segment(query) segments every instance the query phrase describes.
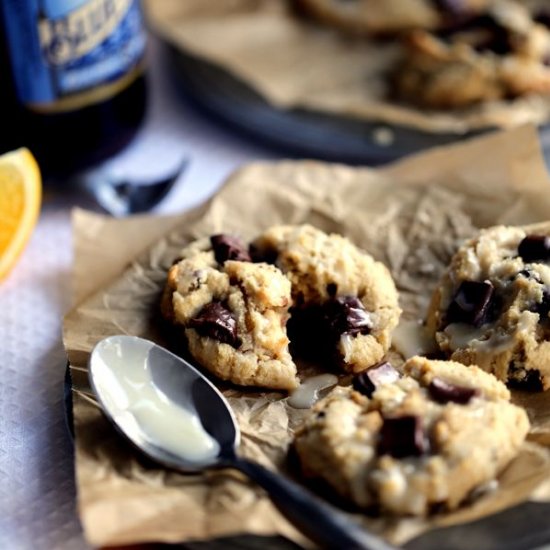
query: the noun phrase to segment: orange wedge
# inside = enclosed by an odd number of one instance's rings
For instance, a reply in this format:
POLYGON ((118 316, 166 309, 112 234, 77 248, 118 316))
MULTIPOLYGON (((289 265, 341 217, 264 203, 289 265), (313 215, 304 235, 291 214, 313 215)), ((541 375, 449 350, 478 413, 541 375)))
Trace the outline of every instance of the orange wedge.
POLYGON ((15 264, 30 236, 36 223, 40 209, 41 199, 41 178, 39 169, 35 159, 28 149, 22 148, 0 156, 0 280, 6 276, 15 264))

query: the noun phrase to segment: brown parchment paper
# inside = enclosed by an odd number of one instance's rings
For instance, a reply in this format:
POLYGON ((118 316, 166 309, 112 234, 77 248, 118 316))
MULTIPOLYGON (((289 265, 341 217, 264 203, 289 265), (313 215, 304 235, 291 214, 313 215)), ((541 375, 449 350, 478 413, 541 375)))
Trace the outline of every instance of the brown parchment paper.
MULTIPOLYGON (((116 220, 81 211, 74 212, 76 297, 88 296, 65 318, 64 339, 73 377, 76 465, 79 509, 86 536, 94 545, 111 545, 145 541, 178 541, 244 533, 266 535, 281 534, 303 544, 307 543, 273 507, 263 492, 236 474, 226 471, 184 475, 157 468, 133 451, 102 416, 90 394, 86 376, 86 362, 92 346, 103 337, 119 333, 137 334, 167 345, 158 313, 158 302, 166 272, 181 247, 193 238, 221 231, 236 232, 247 238, 276 223, 311 223, 327 231, 339 231, 389 266, 399 289, 405 319, 421 319, 434 284, 459 242, 480 227, 498 223, 521 224, 550 220, 550 183, 533 126, 522 128, 431 151, 382 169, 354 168, 311 161, 250 164, 237 172, 208 203, 179 217, 116 220), (145 234, 156 239, 156 245, 135 256, 145 234), (101 283, 100 289, 90 294, 93 283, 101 283), (113 280, 105 283, 105 270, 113 280)), ((516 394, 514 398, 527 407, 533 426, 529 442, 500 477, 498 489, 454 513, 423 519, 357 518, 398 544, 437 526, 451 525, 476 519, 527 499, 550 500, 550 391, 543 394, 516 394)), ((293 429, 306 412, 287 407, 283 394, 221 386, 236 413, 242 433, 241 453, 273 469, 284 471, 293 429)), ((392 351, 392 360, 399 361, 399 356, 392 351)))
POLYGON ((432 111, 389 100, 387 75, 400 55, 400 46, 395 42, 383 42, 345 36, 338 32, 297 16, 290 0, 162 0, 146 0, 149 23, 155 32, 183 51, 219 65, 260 93, 268 102, 282 109, 299 107, 336 114, 412 127, 431 132, 463 133, 489 127, 505 128, 527 123, 542 123, 550 119, 550 96, 534 95, 512 101, 492 101, 466 109, 443 111, 432 111))

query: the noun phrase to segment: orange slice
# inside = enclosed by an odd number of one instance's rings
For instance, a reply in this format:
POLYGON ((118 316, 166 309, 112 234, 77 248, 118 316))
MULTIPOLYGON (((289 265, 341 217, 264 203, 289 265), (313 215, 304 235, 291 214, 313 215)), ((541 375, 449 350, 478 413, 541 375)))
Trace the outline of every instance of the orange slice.
POLYGON ((0 156, 0 280, 5 277, 15 264, 30 236, 36 223, 40 209, 41 199, 41 178, 39 169, 35 159, 28 149, 22 148, 0 156))

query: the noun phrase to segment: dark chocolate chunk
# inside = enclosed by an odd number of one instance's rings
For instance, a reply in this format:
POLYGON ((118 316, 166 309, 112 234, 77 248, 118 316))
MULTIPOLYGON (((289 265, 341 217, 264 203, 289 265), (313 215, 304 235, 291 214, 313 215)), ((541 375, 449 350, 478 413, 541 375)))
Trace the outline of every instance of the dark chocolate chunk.
POLYGON ((493 52, 498 55, 504 55, 509 54, 511 50, 510 41, 508 35, 505 31, 501 30, 497 32, 488 33, 473 44, 475 50, 481 53, 487 51, 493 52))
POLYGON ((539 314, 540 320, 548 318, 548 314, 550 313, 550 291, 547 287, 543 290, 543 294, 541 302, 533 303, 528 309, 529 311, 534 312, 539 314))
POLYGON ((422 423, 422 419, 416 416, 403 416, 401 417, 385 418, 379 434, 379 438, 377 450, 379 455, 388 454, 395 458, 402 458, 412 456, 420 456, 428 451, 428 443, 424 431, 422 423))
POLYGON ((353 388, 357 391, 369 397, 370 397, 378 386, 394 382, 400 378, 399 372, 388 362, 381 362, 354 377, 353 382, 353 388))
POLYGON ((249 248, 249 253, 251 258, 254 263, 266 263, 274 265, 276 262, 278 255, 278 250, 270 248, 266 249, 261 249, 252 243, 249 248))
POLYGON ((334 351, 334 341, 332 335, 329 330, 328 323, 325 317, 324 307, 320 305, 313 305, 308 307, 294 307, 291 311, 291 316, 287 323, 287 333, 290 340, 290 344, 291 354, 302 357, 308 361, 312 361, 320 364, 329 369, 334 359, 333 355, 334 351))
POLYGON ((345 296, 334 299, 327 303, 325 310, 325 315, 330 327, 330 332, 337 338, 343 334, 357 335, 358 334, 368 334, 372 327, 372 322, 370 316, 359 299, 352 296, 345 296))
POLYGON ((517 276, 522 276, 528 279, 531 279, 539 283, 541 283, 542 282, 540 277, 538 273, 529 268, 525 268, 518 272, 517 276))
POLYGON ((252 261, 249 253, 242 241, 236 237, 224 234, 210 236, 211 245, 212 245, 216 261, 221 264, 228 260, 250 262, 252 261))
POLYGON ((533 19, 535 22, 540 24, 548 28, 550 28, 550 10, 540 10, 533 15, 533 19))
POLYGON ((445 501, 439 501, 437 502, 433 502, 429 503, 429 515, 432 516, 446 512, 448 509, 447 502, 445 501))
POLYGON ((463 0, 432 0, 436 8, 441 11, 453 15, 463 15, 469 12, 469 8, 468 3, 463 0))
POLYGON ((332 298, 334 298, 335 297, 337 293, 338 287, 336 283, 330 283, 326 285, 326 290, 328 295, 332 298))
POLYGON ((514 389, 526 391, 543 391, 543 386, 541 377, 539 371, 534 369, 527 369, 524 367, 512 363, 508 377, 508 386, 514 389))
MULTIPOLYGON (((507 29, 502 26, 499 21, 489 14, 485 14, 474 16, 467 11, 459 12, 458 11, 452 12, 447 12, 452 16, 445 27, 437 33, 443 39, 449 42, 456 42, 466 43, 479 52, 492 52, 498 55, 504 55, 511 52, 511 44, 510 35, 507 29)), ((449 9, 453 9, 450 6, 453 0, 448 0, 449 9)))
POLYGON ((518 254, 525 262, 546 261, 550 260, 550 237, 542 235, 528 235, 519 243, 518 250, 518 254))
POLYGON ((457 385, 448 382, 437 377, 432 380, 428 387, 431 398, 440 403, 445 403, 452 402, 460 404, 466 404, 475 396, 479 394, 479 393, 476 389, 457 385))
POLYGON ((241 343, 240 339, 237 335, 237 323, 235 318, 231 312, 223 305, 219 302, 212 302, 204 307, 195 318, 191 319, 189 326, 197 331, 202 336, 209 337, 219 341, 230 345, 235 348, 239 347, 241 343))
POLYGON ((482 282, 470 281, 462 281, 449 306, 446 319, 447 324, 454 323, 466 323, 477 327, 482 325, 486 321, 491 308, 494 292, 494 288, 491 282, 487 281, 482 282))

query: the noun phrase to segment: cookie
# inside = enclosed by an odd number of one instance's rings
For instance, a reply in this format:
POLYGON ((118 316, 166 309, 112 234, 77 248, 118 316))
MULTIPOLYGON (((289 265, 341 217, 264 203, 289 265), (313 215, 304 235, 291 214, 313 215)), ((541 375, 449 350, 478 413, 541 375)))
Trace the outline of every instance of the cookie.
POLYGON ((402 377, 387 364, 370 370, 373 385, 355 380, 354 387, 339 387, 317 404, 302 426, 297 429, 294 443, 304 475, 323 479, 336 491, 362 508, 376 508, 388 514, 422 516, 434 511, 455 509, 477 489, 492 481, 517 454, 529 430, 529 422, 525 411, 509 402, 509 390, 493 376, 474 366, 467 367, 459 363, 414 357, 405 362, 402 377))
POLYGON ((396 91, 401 99, 426 107, 438 109, 463 108, 487 101, 506 100, 530 94, 545 94, 550 92, 550 19, 531 14, 525 7, 507 0, 500 0, 491 5, 484 14, 443 32, 436 33, 420 30, 411 34, 404 44, 404 61, 396 70, 394 80, 396 91))
POLYGON ((183 327, 190 352, 197 361, 221 378, 242 385, 255 385, 290 390, 297 386, 296 367, 290 354, 287 329, 293 340, 293 349, 299 354, 307 350, 331 369, 337 364, 350 373, 363 371, 381 360, 390 347, 392 330, 397 325, 401 311, 395 286, 387 268, 356 247, 346 238, 334 234, 328 235, 309 225, 296 226, 279 226, 268 229, 249 246, 229 235, 217 235, 197 241, 187 247, 169 271, 161 306, 164 317, 176 325, 183 327))
POLYGON ((398 304, 398 295, 392 278, 387 268, 359 249, 347 239, 337 234, 327 234, 309 225, 295 226, 276 226, 265 231, 252 245, 256 255, 274 263, 291 281, 293 305, 291 321, 288 328, 292 330, 291 340, 311 350, 317 350, 319 356, 333 359, 347 372, 360 372, 380 361, 391 345, 391 333, 398 323, 401 311, 398 304))
POLYGON ((427 329, 433 334, 440 349, 452 359, 467 364, 475 364, 513 386, 528 389, 550 389, 550 223, 524 227, 511 227, 499 226, 482 230, 479 235, 465 243, 454 255, 446 272, 434 293, 428 314, 427 329))
POLYGON ((165 317, 184 331, 190 353, 196 361, 220 378, 241 385, 290 390, 298 385, 296 366, 289 352, 285 327, 291 302, 290 283, 277 267, 263 263, 252 263, 246 247, 236 238, 224 234, 198 240, 182 251, 182 257, 170 269, 162 300, 162 311, 165 317))
POLYGON ((298 4, 310 15, 325 23, 352 33, 365 33, 388 34, 417 28, 424 29, 433 29, 447 25, 457 18, 461 19, 470 17, 477 13, 487 5, 490 0, 298 0, 298 4))

